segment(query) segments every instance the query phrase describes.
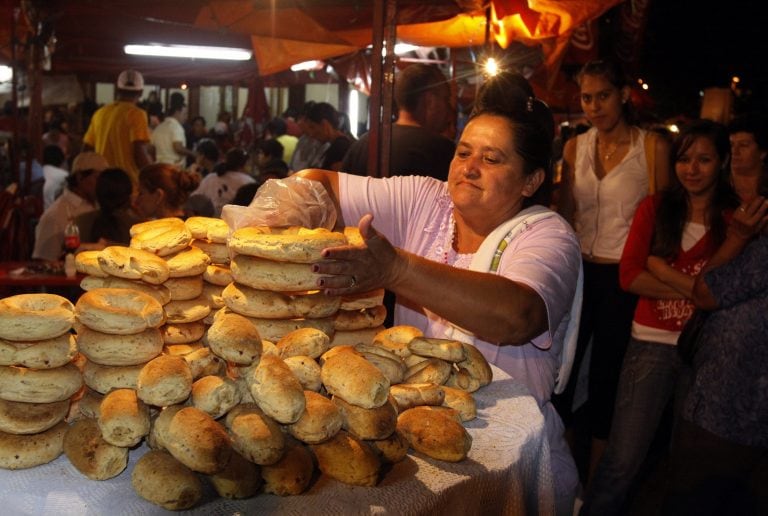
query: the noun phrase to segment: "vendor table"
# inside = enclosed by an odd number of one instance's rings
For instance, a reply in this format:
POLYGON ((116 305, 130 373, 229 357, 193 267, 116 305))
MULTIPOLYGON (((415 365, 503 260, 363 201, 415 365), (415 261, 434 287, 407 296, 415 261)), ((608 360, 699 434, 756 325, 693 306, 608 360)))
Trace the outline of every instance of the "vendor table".
POLYGON ((32 261, 20 262, 0 262, 0 286, 33 288, 38 287, 77 287, 85 275, 77 274, 72 277, 68 277, 51 266, 45 267, 42 262, 36 262, 32 261))
MULTIPOLYGON (((494 366, 494 381, 476 393, 479 417, 465 424, 474 441, 468 459, 459 463, 441 462, 410 452, 406 459, 390 468, 375 488, 345 485, 322 475, 303 495, 288 497, 261 494, 246 500, 218 499, 210 485, 202 503, 192 510, 176 514, 223 515, 248 514, 343 515, 366 514, 419 515, 452 514, 515 515, 554 514, 554 500, 549 451, 543 417, 536 402, 524 387, 494 366)), ((3 515, 132 515, 173 514, 140 498, 133 490, 130 479, 134 464, 147 448, 131 450, 129 467, 117 477, 106 481, 92 481, 82 476, 63 455, 51 463, 31 469, 15 471, 0 470, 0 497, 3 515)))

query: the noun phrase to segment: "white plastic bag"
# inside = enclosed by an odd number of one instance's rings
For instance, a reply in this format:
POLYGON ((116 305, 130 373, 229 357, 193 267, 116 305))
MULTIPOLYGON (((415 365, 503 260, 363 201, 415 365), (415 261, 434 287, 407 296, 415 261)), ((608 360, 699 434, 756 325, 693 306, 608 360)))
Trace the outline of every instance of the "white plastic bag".
POLYGON ((318 228, 333 229, 337 219, 337 213, 332 201, 325 188, 320 182, 295 176, 291 176, 285 179, 269 179, 258 190, 249 206, 225 205, 222 211, 222 219, 227 222, 231 231, 244 227, 261 226, 279 227, 292 226, 300 226, 313 229, 318 228))

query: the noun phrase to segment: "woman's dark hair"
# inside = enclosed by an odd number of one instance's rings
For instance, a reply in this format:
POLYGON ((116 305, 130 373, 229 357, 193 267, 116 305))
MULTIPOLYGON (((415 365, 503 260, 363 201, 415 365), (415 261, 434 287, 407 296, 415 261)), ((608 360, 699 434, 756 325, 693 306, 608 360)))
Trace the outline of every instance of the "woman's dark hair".
MULTIPOLYGON (((739 200, 730 183, 729 176, 729 157, 730 145, 726 128, 721 124, 707 120, 696 120, 685 126, 673 143, 671 149, 671 167, 673 171, 677 162, 698 138, 707 138, 713 143, 721 163, 721 167, 711 201, 706 214, 706 223, 712 236, 711 243, 713 251, 724 241, 727 226, 724 216, 724 212, 739 205, 739 200)), ((687 192, 678 178, 674 171, 670 176, 670 184, 662 193, 657 212, 652 249, 652 254, 669 259, 674 259, 679 251, 683 233, 687 220, 690 204, 687 192)))
POLYGON ((198 141, 195 147, 195 151, 199 154, 203 155, 207 159, 212 162, 218 162, 220 156, 220 152, 219 147, 213 139, 207 138, 203 138, 198 141))
POLYGON ((126 225, 121 222, 120 217, 126 215, 118 212, 130 206, 133 187, 130 177, 125 171, 119 168, 110 168, 103 171, 98 177, 95 189, 95 193, 101 213, 94 220, 89 241, 96 242, 102 237, 111 242, 127 242, 121 229, 126 225))
POLYGON ((224 175, 227 171, 241 171, 247 162, 249 156, 247 151, 236 147, 227 151, 225 155, 224 167, 215 170, 218 176, 224 175))
POLYGON ((262 140, 257 146, 258 150, 268 157, 282 160, 284 156, 284 147, 278 140, 274 139, 267 140, 262 140))
MULTIPOLYGON (((622 67, 617 61, 610 59, 599 59, 586 62, 576 76, 576 81, 580 85, 584 75, 597 76, 601 76, 608 82, 618 90, 631 86, 630 78, 622 67)), ((630 100, 622 104, 622 110, 626 123, 632 123, 636 117, 630 100)))
POLYGON ((182 208, 192 192, 196 189, 200 182, 200 175, 182 170, 170 164, 156 163, 142 168, 139 175, 139 184, 149 192, 154 192, 158 189, 162 189, 165 193, 165 198, 168 205, 175 208, 182 208))
POLYGON ((522 75, 507 72, 498 75, 488 80, 479 90, 470 119, 483 115, 501 116, 509 120, 512 126, 515 151, 523 160, 524 165, 523 172, 525 176, 530 175, 542 168, 545 174, 544 180, 534 195, 523 200, 523 207, 539 204, 546 206, 550 204, 553 176, 551 159, 555 125, 551 111, 543 101, 536 99, 532 87, 522 75))
POLYGON ((52 165, 57 167, 61 167, 64 162, 66 158, 64 153, 62 149, 57 145, 46 145, 43 150, 42 159, 44 165, 52 165))

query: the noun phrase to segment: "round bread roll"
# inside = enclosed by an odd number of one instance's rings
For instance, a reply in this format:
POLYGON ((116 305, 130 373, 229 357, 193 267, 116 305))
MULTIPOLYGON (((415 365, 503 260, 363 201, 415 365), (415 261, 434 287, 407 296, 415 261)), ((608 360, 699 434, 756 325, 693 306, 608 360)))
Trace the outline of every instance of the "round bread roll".
POLYGON ((476 403, 472 394, 467 391, 443 385, 439 388, 444 392, 444 399, 441 406, 448 407, 458 412, 461 418, 462 422, 469 421, 476 418, 477 414, 476 403))
POLYGON ((432 357, 454 363, 463 361, 467 358, 462 342, 454 340, 422 337, 416 337, 409 342, 408 347, 410 351, 414 354, 427 357, 432 357))
POLYGON ((247 379, 253 398, 264 413, 280 423, 289 424, 297 421, 305 409, 305 398, 303 388, 288 366, 278 356, 264 355, 247 379))
POLYGON ((217 419, 224 415, 240 402, 240 395, 236 384, 233 379, 212 375, 204 376, 193 383, 191 397, 192 405, 197 408, 208 414, 215 419, 217 419))
POLYGON ((332 437, 341 429, 343 421, 341 413, 335 404, 327 398, 315 392, 309 391, 304 391, 306 402, 305 410, 296 422, 287 426, 288 432, 297 439, 308 444, 314 444, 322 442, 332 437))
POLYGON ((198 276, 202 277, 210 263, 210 257, 197 247, 187 247, 172 255, 165 257, 169 268, 169 277, 174 278, 194 276, 198 276))
POLYGON ((175 511, 189 509, 195 506, 201 499, 203 495, 203 486, 197 475, 167 452, 158 450, 151 450, 140 457, 135 466, 131 475, 131 483, 137 494, 148 501, 165 509, 175 511))
POLYGON ((167 321, 171 323, 189 323, 202 320, 211 313, 211 308, 203 297, 201 296, 190 300, 176 301, 171 301, 164 307, 167 321))
POLYGON ((74 419, 81 419, 82 417, 94 419, 98 419, 100 412, 100 405, 104 395, 88 387, 86 387, 81 398, 76 402, 80 417, 74 419))
POLYGON ((105 278, 109 276, 107 273, 102 270, 99 264, 98 259, 101 250, 89 250, 78 252, 75 256, 75 267, 77 272, 91 276, 105 278))
POLYGON ((187 248, 192 241, 192 235, 183 222, 179 223, 170 223, 163 225, 157 225, 148 228, 138 233, 130 239, 130 247, 147 251, 158 256, 164 257, 170 255, 187 248))
POLYGON ((413 338, 423 336, 423 332, 419 329, 415 327, 406 325, 398 325, 381 331, 373 338, 373 344, 381 346, 395 353, 402 358, 406 358, 411 355, 408 345, 413 338))
POLYGON ((260 335, 254 324, 247 318, 232 312, 222 311, 217 313, 213 323, 208 330, 203 341, 209 346, 214 353, 226 360, 239 364, 248 365, 258 361, 262 351, 262 343, 260 335))
POLYGON ((204 347, 201 341, 196 343, 176 344, 169 344, 165 345, 163 350, 163 354, 167 355, 176 356, 185 356, 194 352, 204 347))
POLYGON ((357 330, 343 331, 335 331, 330 344, 331 347, 342 346, 355 346, 361 344, 371 344, 373 341, 375 336, 385 329, 383 325, 377 327, 357 330))
POLYGON ((84 382, 88 387, 101 394, 105 394, 114 389, 122 388, 137 389, 138 377, 145 364, 141 364, 126 366, 104 366, 91 361, 87 361, 83 369, 82 376, 84 382))
POLYGON ((381 464, 377 454, 369 447, 362 442, 345 431, 341 430, 332 438, 322 443, 309 445, 317 459, 319 468, 322 472, 330 477, 347 484, 363 486, 373 486, 377 483, 381 464))
POLYGON ((163 349, 163 342, 160 330, 156 328, 150 328, 136 334, 122 335, 103 333, 84 326, 78 332, 77 343, 81 352, 88 360, 102 365, 113 366, 125 366, 143 364, 159 355, 163 349))
POLYGON ((0 468, 14 470, 30 468, 51 462, 62 454, 64 450, 64 437, 69 427, 65 422, 61 421, 49 429, 39 433, 24 435, 13 434, 0 431, 0 468))
POLYGON ((356 246, 360 247, 365 245, 365 241, 360 232, 358 227, 354 226, 347 226, 343 228, 343 233, 347 238, 349 245, 356 246))
POLYGON ((229 247, 224 243, 219 243, 203 239, 196 239, 192 241, 192 245, 198 248, 208 256, 212 264, 218 264, 227 265, 231 262, 229 247))
POLYGON ((256 495, 262 484, 261 472, 259 466, 248 460, 238 453, 233 451, 230 460, 222 470, 208 477, 219 496, 229 499, 240 499, 249 498, 256 495))
POLYGON ((376 307, 377 306, 383 305, 384 289, 378 289, 373 291, 357 293, 345 294, 342 298, 340 309, 349 311, 362 310, 376 307))
POLYGON ((234 281, 229 266, 218 264, 211 264, 207 266, 203 276, 204 281, 216 285, 224 287, 234 281))
POLYGON ((321 377, 321 368, 315 360, 308 356, 296 355, 283 359, 285 363, 296 377, 305 391, 311 391, 318 392, 322 386, 321 377))
POLYGON ((160 328, 162 340, 165 344, 184 344, 196 342, 203 338, 206 330, 206 325, 199 321, 188 323, 167 323, 160 328))
POLYGON ((319 275, 312 271, 313 264, 309 263, 298 263, 280 262, 244 255, 236 255, 232 261, 230 267, 233 279, 238 283, 260 290, 287 292, 300 292, 317 289, 319 279, 319 275))
POLYGON ((170 226, 184 225, 184 221, 177 217, 165 217, 167 218, 155 219, 135 224, 130 228, 129 233, 132 238, 142 233, 147 231, 161 229, 170 226))
POLYGON ((279 425, 262 411, 254 404, 240 404, 231 410, 226 416, 225 423, 232 437, 234 449, 250 461, 260 465, 267 465, 276 463, 282 457, 285 446, 285 437, 279 425))
POLYGON ((168 427, 168 438, 165 444, 168 451, 178 460, 193 471, 209 474, 214 474, 224 469, 230 459, 232 452, 232 447, 229 436, 223 426, 206 413, 194 407, 185 407, 178 411, 172 418, 168 427))
POLYGON ((482 353, 474 346, 465 343, 463 345, 467 359, 456 364, 461 368, 465 369, 471 377, 477 379, 481 387, 489 384, 492 380, 493 374, 490 366, 482 353))
POLYGON ((74 321, 74 308, 71 302, 65 298, 54 294, 20 294, 0 299, 0 338, 15 341, 40 341, 54 338, 68 332, 71 328, 74 321))
POLYGON ((150 423, 149 408, 137 397, 135 389, 116 389, 105 395, 100 406, 100 414, 97 422, 103 438, 112 445, 129 448, 139 443, 150 431, 150 423))
POLYGON ((57 337, 34 342, 22 342, 0 339, 0 365, 13 365, 37 369, 50 369, 60 367, 70 362, 76 357, 78 349, 74 335, 65 333, 57 337))
POLYGON ((32 403, 51 403, 66 400, 72 396, 81 388, 83 381, 80 371, 74 364, 70 363, 64 366, 52 369, 34 369, 12 366, 0 366, 0 398, 9 401, 32 403))
MULTIPOLYGON (((331 337, 334 333, 333 322, 332 318, 308 319, 309 318, 287 319, 271 319, 255 318, 249 317, 248 319, 255 325, 260 335, 263 340, 268 340, 274 343, 277 342, 286 335, 291 332, 301 328, 316 328, 331 337)), ((232 311, 226 308, 222 310, 232 311)))
POLYGON ((154 285, 159 285, 168 279, 170 273, 166 260, 148 251, 120 246, 109 246, 102 250, 98 257, 99 264, 103 271, 111 275, 126 279, 141 280, 154 285))
POLYGON ((299 318, 303 317, 312 318, 318 318, 329 317, 336 313, 340 304, 341 298, 337 296, 328 296, 320 291, 313 291, 306 293, 283 293, 256 289, 236 283, 231 283, 222 290, 223 301, 232 311, 251 317, 274 319, 299 318))
POLYGON ((322 228, 310 229, 296 227, 284 228, 272 228, 263 226, 241 228, 233 232, 229 241, 229 247, 239 254, 259 257, 274 261, 311 264, 322 259, 322 252, 324 248, 342 246, 347 245, 347 240, 343 233, 332 232, 322 228))
POLYGON ((203 282, 202 275, 198 275, 196 276, 191 276, 170 278, 163 284, 168 288, 171 297, 171 301, 183 301, 197 298, 203 294, 203 282))
POLYGON ((192 375, 193 381, 208 375, 225 375, 227 367, 226 362, 212 352, 210 348, 204 346, 181 357, 187 362, 192 375))
POLYGON ((289 333, 282 337, 276 344, 280 358, 286 358, 292 356, 308 356, 314 359, 318 358, 329 349, 330 339, 327 334, 315 328, 300 328, 289 333))
POLYGON ((412 448, 432 458, 448 462, 458 462, 465 459, 471 447, 472 439, 470 435, 457 419, 459 415, 450 409, 425 406, 418 406, 405 411, 398 416, 397 428, 409 443, 412 448))
POLYGON ((451 363, 442 360, 434 358, 430 358, 410 367, 406 371, 404 379, 404 383, 434 383, 438 385, 444 384, 448 379, 452 370, 451 363))
MULTIPOLYGON (((402 383, 404 379, 406 371, 406 366, 400 358, 393 354, 393 358, 387 357, 375 352, 363 351, 360 348, 361 344, 356 347, 365 359, 371 363, 384 374, 389 381, 391 385, 402 383)), ((368 347, 375 348, 375 346, 369 345, 361 345, 368 347)), ((383 351, 387 352, 389 351, 379 347, 383 351)))
POLYGON ((148 445, 153 449, 166 449, 169 438, 169 434, 168 430, 173 417, 182 409, 186 407, 183 405, 171 405, 163 408, 151 422, 151 426, 150 433, 147 439, 148 445))
POLYGON ((386 308, 381 305, 375 307, 353 311, 343 310, 339 310, 334 317, 334 328, 338 331, 350 331, 378 327, 382 325, 386 317, 386 308))
POLYGON ((170 293, 165 285, 153 285, 140 280, 132 280, 121 278, 114 276, 108 276, 104 278, 88 276, 81 281, 80 287, 85 291, 89 291, 99 288, 123 288, 136 290, 149 295, 157 300, 161 305, 165 305, 171 300, 170 293))
POLYGON ((274 464, 262 466, 260 471, 264 481, 264 492, 282 496, 299 495, 308 488, 313 477, 314 469, 314 463, 311 452, 304 446, 291 440, 286 445, 285 452, 280 460, 274 464))
POLYGON ((116 477, 126 468, 128 461, 128 449, 110 444, 103 438, 96 419, 80 419, 68 428, 63 438, 63 450, 70 462, 78 471, 91 480, 105 480, 116 477))
POLYGON ((389 437, 385 439, 368 441, 366 442, 377 454, 381 458, 382 462, 393 464, 399 462, 405 458, 407 454, 409 446, 407 441, 399 431, 394 431, 389 437))
POLYGON ((229 227, 226 221, 216 218, 210 217, 194 216, 186 219, 185 224, 195 239, 206 239, 213 242, 226 244, 229 236, 229 227))
POLYGON ((212 310, 217 310, 225 306, 225 303, 222 295, 223 291, 223 287, 209 283, 204 282, 201 296, 210 307, 212 310))
POLYGON ((479 380, 471 375, 466 368, 453 368, 449 377, 443 385, 463 390, 470 393, 477 391, 481 386, 479 380))
POLYGON ((391 385, 390 390, 390 395, 393 400, 398 412, 402 412, 413 407, 425 405, 436 406, 442 405, 445 399, 445 392, 440 385, 432 383, 410 383, 408 384, 391 385))
POLYGON ((348 403, 337 396, 333 396, 333 402, 339 410, 343 424, 343 428, 358 439, 369 440, 385 439, 395 431, 397 424, 397 412, 392 403, 386 403, 376 408, 363 408, 348 403))
POLYGON ((135 290, 112 288, 103 288, 89 291, 80 296, 75 307, 75 313, 78 321, 91 329, 105 333, 124 335, 140 333, 149 328, 157 328, 165 322, 165 317, 162 305, 151 296, 135 290))
POLYGON ((26 435, 44 432, 64 420, 68 413, 70 405, 70 399, 51 403, 29 403, 9 401, 0 399, 0 432, 21 435, 26 435))
POLYGON ((372 364, 356 352, 338 353, 326 359, 321 370, 321 378, 328 393, 337 396, 350 403, 365 408, 375 408, 386 404, 390 385, 388 379, 372 364))
POLYGON ((177 356, 161 355, 145 364, 138 375, 136 387, 139 399, 150 405, 165 406, 183 402, 189 397, 192 387, 193 377, 188 364, 182 357, 177 356))

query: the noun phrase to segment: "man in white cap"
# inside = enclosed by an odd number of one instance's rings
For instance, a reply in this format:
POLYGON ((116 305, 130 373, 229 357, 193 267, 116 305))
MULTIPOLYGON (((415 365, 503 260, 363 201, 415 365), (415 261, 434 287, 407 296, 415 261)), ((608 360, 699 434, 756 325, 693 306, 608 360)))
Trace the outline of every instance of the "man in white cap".
POLYGON ((94 150, 106 158, 110 166, 122 168, 129 174, 135 186, 138 185, 139 170, 153 161, 149 152, 150 133, 148 126, 147 113, 136 105, 143 92, 144 82, 142 75, 136 70, 124 70, 118 77, 116 85, 117 97, 114 102, 95 111, 83 140, 83 150, 94 150))
POLYGON ((70 220, 74 220, 79 215, 97 209, 95 189, 99 174, 109 166, 106 159, 102 156, 93 152, 82 152, 74 159, 71 173, 66 179, 66 187, 63 192, 43 213, 35 229, 35 242, 32 258, 50 261, 57 261, 62 256, 65 229, 70 220))

